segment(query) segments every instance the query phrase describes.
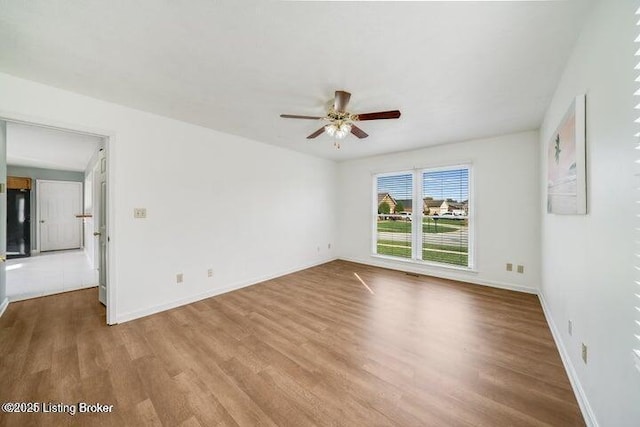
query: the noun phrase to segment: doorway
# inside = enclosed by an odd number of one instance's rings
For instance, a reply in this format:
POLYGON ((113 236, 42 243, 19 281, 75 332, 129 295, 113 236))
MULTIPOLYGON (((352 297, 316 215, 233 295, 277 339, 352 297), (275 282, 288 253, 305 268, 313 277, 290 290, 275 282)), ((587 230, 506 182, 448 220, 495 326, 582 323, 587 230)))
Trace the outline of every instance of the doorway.
MULTIPOLYGON (((8 275, 4 290, 11 291, 12 279, 28 277, 30 285, 41 279, 42 288, 33 290, 34 297, 88 287, 97 287, 96 299, 106 306, 107 324, 115 324, 114 305, 115 301, 108 285, 109 281, 108 227, 109 221, 108 149, 110 137, 93 132, 59 127, 41 123, 18 121, 5 117, 0 119, 6 128, 7 158, 0 157, 3 166, 9 165, 9 174, 29 175, 34 185, 34 190, 31 194, 31 213, 33 226, 31 230, 32 246, 31 256, 26 255, 0 267, 8 275), (25 129, 52 138, 47 147, 29 153, 29 140, 15 149, 11 145, 17 134, 26 135, 25 129), (46 280, 59 282, 59 287, 50 289, 44 285, 46 280), (87 161, 86 147, 92 147, 93 152, 87 161), (42 174, 46 172, 55 176, 34 176, 35 172, 42 174), (75 174, 72 180, 65 180, 69 174, 75 174), (100 186, 94 189, 94 184, 100 186)), ((20 299, 30 297, 27 288, 20 299)), ((0 209, 6 213, 6 203, 0 209)), ((9 293, 9 301, 14 300, 9 293)), ((0 226, 7 226, 3 221, 0 226)), ((39 137, 31 139, 43 140, 39 137)))

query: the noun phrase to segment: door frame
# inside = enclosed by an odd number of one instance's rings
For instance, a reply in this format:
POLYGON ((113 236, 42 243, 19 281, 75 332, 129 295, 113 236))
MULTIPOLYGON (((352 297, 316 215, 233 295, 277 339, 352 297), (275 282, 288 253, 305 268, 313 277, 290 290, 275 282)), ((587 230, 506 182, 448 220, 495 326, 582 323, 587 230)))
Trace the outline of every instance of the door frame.
POLYGON ((0 110, 0 121, 10 122, 30 125, 65 131, 91 135, 103 138, 105 156, 107 163, 106 179, 107 183, 107 213, 106 217, 107 225, 107 248, 106 252, 107 264, 107 276, 106 280, 107 290, 106 323, 110 325, 117 324, 117 277, 116 249, 114 244, 116 240, 115 197, 114 179, 115 175, 115 146, 116 134, 112 131, 88 126, 76 123, 71 123, 13 112, 0 110))
MULTIPOLYGON (((80 202, 81 210, 84 210, 83 202, 84 192, 84 183, 77 181, 49 180, 47 179, 36 179, 36 207, 37 205, 36 214, 36 239, 38 252, 42 253, 41 242, 41 211, 40 213, 41 206, 40 202, 41 192, 41 183, 55 183, 60 182, 78 184, 80 188, 80 202)), ((80 235, 80 249, 84 248, 84 241, 83 224, 81 220, 78 220, 79 231, 80 235)), ((82 212, 78 212, 80 215, 82 212)))

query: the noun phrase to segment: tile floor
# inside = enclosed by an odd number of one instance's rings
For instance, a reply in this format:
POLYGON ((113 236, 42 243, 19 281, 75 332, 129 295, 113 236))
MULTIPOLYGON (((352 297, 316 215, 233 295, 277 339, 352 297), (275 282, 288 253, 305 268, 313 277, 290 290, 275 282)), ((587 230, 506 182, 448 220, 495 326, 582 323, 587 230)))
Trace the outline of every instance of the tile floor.
POLYGON ((6 270, 7 295, 10 301, 15 301, 89 287, 97 286, 97 271, 91 267, 83 250, 74 250, 70 251, 49 252, 25 258, 11 259, 7 261, 6 270))

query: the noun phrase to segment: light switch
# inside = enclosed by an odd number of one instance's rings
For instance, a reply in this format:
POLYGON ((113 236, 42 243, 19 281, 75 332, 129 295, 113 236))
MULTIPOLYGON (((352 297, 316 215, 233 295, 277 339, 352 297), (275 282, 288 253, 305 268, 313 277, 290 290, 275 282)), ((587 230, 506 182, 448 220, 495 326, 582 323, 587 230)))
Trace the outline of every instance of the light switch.
POLYGON ((147 213, 146 208, 134 208, 134 218, 141 219, 141 218, 145 218, 147 217, 147 213))

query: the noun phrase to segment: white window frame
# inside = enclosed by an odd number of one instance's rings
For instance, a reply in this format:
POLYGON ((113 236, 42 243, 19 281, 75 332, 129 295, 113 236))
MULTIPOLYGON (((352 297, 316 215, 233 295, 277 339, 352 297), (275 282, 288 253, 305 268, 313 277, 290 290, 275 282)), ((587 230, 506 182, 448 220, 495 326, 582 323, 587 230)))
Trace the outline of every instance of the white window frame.
MULTIPOLYGON (((412 175, 412 183, 413 189, 412 193, 415 198, 415 189, 416 185, 415 178, 415 169, 408 169, 410 170, 405 170, 373 174, 372 177, 372 212, 373 214, 370 221, 372 234, 371 244, 373 256, 396 260, 409 261, 413 260, 415 255, 414 248, 414 240, 412 237, 412 257, 410 258, 399 257, 387 255, 381 255, 377 253, 377 219, 378 215, 377 190, 377 179, 380 177, 384 177, 400 175, 412 175)), ((413 213, 412 211, 412 221, 414 221, 413 213)))
POLYGON ((373 257, 440 268, 467 271, 475 271, 476 264, 475 249, 475 210, 473 167, 471 162, 434 166, 430 166, 397 171, 372 174, 372 194, 371 239, 371 256, 373 257), (423 173, 452 170, 468 169, 468 185, 469 213, 467 217, 468 225, 468 239, 467 266, 462 266, 451 264, 422 260, 422 236, 421 229, 414 224, 421 224, 424 216, 422 208, 415 210, 416 205, 421 207, 423 189, 422 184, 423 173), (381 254, 377 254, 377 219, 378 215, 377 190, 377 178, 382 177, 392 176, 412 174, 413 193, 412 224, 412 257, 408 258, 381 254))

